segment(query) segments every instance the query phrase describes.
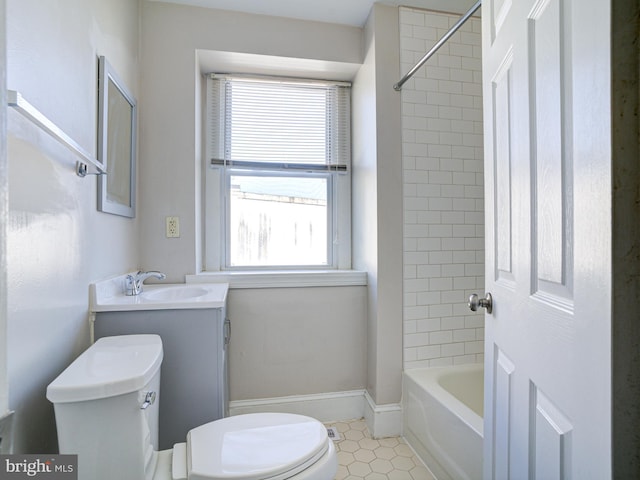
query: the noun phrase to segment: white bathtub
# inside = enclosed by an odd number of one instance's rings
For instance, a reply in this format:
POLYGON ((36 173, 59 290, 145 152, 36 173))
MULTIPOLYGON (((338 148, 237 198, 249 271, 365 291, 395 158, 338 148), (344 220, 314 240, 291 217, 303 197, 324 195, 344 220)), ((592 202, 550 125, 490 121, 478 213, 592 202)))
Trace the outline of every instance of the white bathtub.
POLYGON ((403 387, 403 433, 405 438, 431 470, 438 480, 461 479, 475 480, 482 478, 483 430, 483 364, 474 364, 448 367, 413 369, 404 372, 403 387))

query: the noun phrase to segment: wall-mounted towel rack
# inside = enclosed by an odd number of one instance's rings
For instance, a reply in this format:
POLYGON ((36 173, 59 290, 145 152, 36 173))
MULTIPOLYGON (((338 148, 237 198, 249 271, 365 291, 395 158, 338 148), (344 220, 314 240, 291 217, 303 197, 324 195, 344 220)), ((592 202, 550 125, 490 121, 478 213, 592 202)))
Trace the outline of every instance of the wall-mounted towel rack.
POLYGON ((76 174, 82 178, 88 174, 88 164, 93 165, 97 170, 97 174, 105 174, 105 167, 56 125, 22 97, 19 92, 12 90, 7 90, 8 106, 14 108, 20 113, 69 149, 84 161, 76 161, 76 174))

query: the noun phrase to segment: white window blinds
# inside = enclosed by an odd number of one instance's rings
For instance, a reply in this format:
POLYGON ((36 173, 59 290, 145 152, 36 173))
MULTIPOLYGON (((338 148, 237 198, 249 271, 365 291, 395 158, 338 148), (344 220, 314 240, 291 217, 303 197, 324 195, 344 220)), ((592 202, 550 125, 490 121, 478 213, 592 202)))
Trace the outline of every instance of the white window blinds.
POLYGON ((335 171, 347 171, 350 163, 350 86, 344 83, 233 76, 212 74, 209 79, 210 123, 210 157, 212 165, 223 165, 238 168, 271 169, 293 169, 335 171))

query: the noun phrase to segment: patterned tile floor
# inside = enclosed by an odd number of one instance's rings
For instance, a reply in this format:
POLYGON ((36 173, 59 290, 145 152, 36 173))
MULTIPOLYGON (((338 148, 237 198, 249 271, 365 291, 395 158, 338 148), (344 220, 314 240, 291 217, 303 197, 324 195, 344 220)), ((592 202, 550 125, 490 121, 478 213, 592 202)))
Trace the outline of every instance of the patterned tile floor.
POLYGON ((355 420, 347 422, 335 422, 327 423, 326 427, 335 427, 339 433, 340 439, 335 442, 339 465, 335 480, 355 480, 359 479, 374 480, 436 480, 401 437, 384 438, 378 440, 371 438, 364 420, 355 420))

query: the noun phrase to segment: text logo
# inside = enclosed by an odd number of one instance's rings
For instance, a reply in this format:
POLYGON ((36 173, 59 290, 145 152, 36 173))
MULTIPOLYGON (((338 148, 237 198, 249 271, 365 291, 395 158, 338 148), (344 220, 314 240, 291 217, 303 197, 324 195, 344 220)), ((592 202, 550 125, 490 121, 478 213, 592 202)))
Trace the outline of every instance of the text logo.
POLYGON ((57 480, 77 480, 77 455, 24 454, 26 455, 14 454, 16 455, 0 455, 0 480, 40 479, 57 480))

